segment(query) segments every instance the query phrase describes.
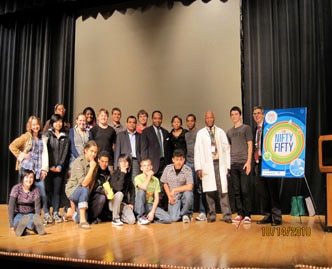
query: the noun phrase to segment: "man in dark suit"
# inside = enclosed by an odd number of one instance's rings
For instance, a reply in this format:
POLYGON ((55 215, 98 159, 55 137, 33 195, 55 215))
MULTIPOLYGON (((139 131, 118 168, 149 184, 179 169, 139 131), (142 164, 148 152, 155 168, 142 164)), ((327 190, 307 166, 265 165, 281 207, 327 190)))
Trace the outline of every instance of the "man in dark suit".
MULTIPOLYGON (((152 168, 155 176, 160 179, 164 169, 166 165, 171 163, 170 149, 169 136, 169 132, 165 128, 161 127, 163 117, 162 112, 157 110, 152 113, 152 125, 144 129, 142 133, 142 150, 141 155, 142 159, 150 158, 152 164, 152 168)), ((162 188, 162 192, 160 196, 160 207, 166 210, 167 204, 167 198, 162 188)))
POLYGON ((269 223, 273 226, 277 226, 282 225, 282 215, 279 194, 278 178, 267 178, 261 177, 262 151, 263 133, 264 109, 258 105, 253 108, 253 117, 256 123, 256 125, 253 138, 254 138, 254 148, 253 152, 254 168, 254 174, 256 178, 256 187, 261 199, 261 210, 264 217, 261 220, 257 221, 257 224, 269 224, 269 223))
POLYGON ((132 158, 130 171, 131 175, 132 182, 134 183, 134 179, 137 175, 141 173, 140 169, 141 153, 141 134, 137 133, 136 130, 137 120, 135 116, 131 115, 127 117, 126 126, 127 130, 118 133, 116 138, 115 151, 114 155, 115 157, 114 164, 115 170, 118 165, 118 159, 121 154, 129 154, 132 158))

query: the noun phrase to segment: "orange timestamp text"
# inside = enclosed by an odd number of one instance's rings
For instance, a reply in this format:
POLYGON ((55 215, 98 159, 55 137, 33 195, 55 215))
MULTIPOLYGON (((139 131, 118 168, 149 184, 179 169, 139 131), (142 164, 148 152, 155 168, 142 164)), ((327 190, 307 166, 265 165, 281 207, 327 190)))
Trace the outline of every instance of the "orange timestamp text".
POLYGON ((262 230, 262 236, 274 236, 293 237, 300 237, 311 236, 311 227, 297 226, 266 226, 261 228, 262 230))

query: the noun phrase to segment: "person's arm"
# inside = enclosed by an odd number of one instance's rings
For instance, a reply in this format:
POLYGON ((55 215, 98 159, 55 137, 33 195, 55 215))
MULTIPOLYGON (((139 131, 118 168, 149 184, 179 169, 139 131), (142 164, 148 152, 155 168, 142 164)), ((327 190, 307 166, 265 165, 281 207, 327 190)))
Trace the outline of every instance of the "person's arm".
POLYGON ((80 155, 79 154, 76 148, 75 141, 74 136, 75 138, 75 132, 74 128, 69 129, 69 139, 71 143, 70 142, 70 147, 71 155, 72 153, 75 158, 76 158, 80 155))
POLYGON ((149 221, 153 221, 154 220, 154 216, 159 203, 159 194, 156 190, 154 193, 154 201, 150 212, 148 213, 147 217, 149 221))
POLYGON ((8 213, 9 221, 9 225, 11 229, 14 229, 14 214, 16 201, 16 197, 10 196, 8 206, 8 213))
POLYGON ((165 183, 164 182, 163 187, 168 198, 169 205, 170 204, 175 204, 176 200, 175 199, 174 192, 171 191, 167 183, 165 183))
POLYGON ((137 186, 141 189, 145 191, 146 191, 149 184, 154 173, 153 170, 150 170, 150 171, 143 175, 145 175, 145 179, 141 184, 140 182, 137 186))
POLYGON ((25 133, 23 134, 11 142, 9 146, 9 149, 14 156, 20 161, 21 161, 26 157, 27 153, 24 152, 24 149, 29 138, 30 140, 31 136, 29 133, 25 133))
POLYGON ((193 188, 193 184, 190 183, 180 186, 177 187, 172 190, 172 191, 174 194, 183 192, 192 190, 193 188))
POLYGON ((68 155, 70 150, 70 141, 69 137, 66 136, 64 139, 64 142, 62 152, 63 150, 62 154, 61 159, 59 164, 56 165, 61 166, 61 170, 60 171, 64 168, 67 163, 68 159, 68 155))
POLYGON ((252 155, 253 146, 253 142, 250 140, 251 141, 247 141, 248 151, 247 156, 248 154, 247 160, 243 168, 244 169, 246 170, 246 174, 249 175, 251 171, 251 167, 252 155))
POLYGON ((36 198, 34 202, 34 204, 35 214, 36 214, 40 215, 41 213, 41 198, 40 196, 36 198))
POLYGON ((94 171, 97 166, 97 164, 95 160, 90 161, 90 167, 82 182, 81 181, 81 186, 86 187, 88 187, 90 185, 91 181, 95 180, 94 179, 93 177, 94 175, 94 171))
POLYGON ((49 170, 49 158, 48 149, 47 145, 48 137, 47 137, 43 135, 42 138, 43 144, 42 159, 42 163, 41 174, 40 179, 44 179, 46 177, 49 170))

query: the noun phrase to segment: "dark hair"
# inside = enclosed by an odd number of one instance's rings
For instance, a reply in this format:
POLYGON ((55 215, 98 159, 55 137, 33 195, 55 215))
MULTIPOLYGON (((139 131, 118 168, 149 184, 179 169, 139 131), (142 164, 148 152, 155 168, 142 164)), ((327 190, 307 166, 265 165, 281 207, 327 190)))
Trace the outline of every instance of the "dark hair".
POLYGON ((186 116, 186 121, 189 117, 193 117, 195 122, 196 120, 196 116, 193 114, 191 113, 186 116))
POLYGON ((163 115, 161 111, 157 110, 156 110, 152 112, 152 119, 155 113, 159 113, 161 116, 162 119, 163 117, 163 115))
POLYGON ((131 155, 129 154, 120 154, 120 155, 117 162, 118 162, 118 167, 121 167, 119 166, 120 164, 120 160, 124 160, 128 162, 129 166, 128 165, 128 170, 130 170, 131 166, 131 155))
POLYGON ((21 182, 24 178, 25 177, 30 174, 33 174, 34 176, 34 180, 35 178, 35 173, 31 170, 26 169, 22 169, 21 176, 21 182))
POLYGON ((93 122, 96 122, 96 115, 94 109, 91 107, 88 107, 84 108, 84 109, 82 113, 85 115, 87 112, 87 111, 91 111, 93 116, 93 122))
POLYGON ((128 116, 126 121, 128 124, 128 120, 131 119, 135 119, 135 120, 137 124, 137 120, 135 116, 131 115, 129 116, 128 116))
POLYGON ((233 106, 230 110, 230 115, 232 111, 238 111, 241 116, 242 114, 242 113, 241 109, 237 106, 233 106))
POLYGON ((122 114, 120 108, 116 107, 114 107, 111 112, 112 115, 114 112, 115 111, 121 112, 119 113, 122 114))
POLYGON ((177 115, 176 115, 172 117, 171 122, 172 124, 174 120, 177 119, 180 121, 180 125, 182 125, 182 118, 177 115))
POLYGON ((181 149, 175 149, 173 153, 173 157, 185 157, 185 152, 181 149))
POLYGON ((104 150, 103 150, 101 151, 100 151, 98 155, 98 159, 102 158, 103 157, 107 157, 110 161, 110 153, 108 151, 104 150))
POLYGON ((65 105, 62 103, 57 103, 54 107, 54 111, 56 111, 59 106, 63 106, 65 110, 65 105))
POLYGON ((53 124, 58 121, 61 120, 63 123, 63 119, 60 114, 53 114, 50 119, 50 127, 53 131, 54 129, 53 124))
POLYGON ((254 105, 253 111, 257 109, 261 110, 263 114, 264 112, 264 108, 261 106, 257 106, 259 105, 255 106, 254 105))

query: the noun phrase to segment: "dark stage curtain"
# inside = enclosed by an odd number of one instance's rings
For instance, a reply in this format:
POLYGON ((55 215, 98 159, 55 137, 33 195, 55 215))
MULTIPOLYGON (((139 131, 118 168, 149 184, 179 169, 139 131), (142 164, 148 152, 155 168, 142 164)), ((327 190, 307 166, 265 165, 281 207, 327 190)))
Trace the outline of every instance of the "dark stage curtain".
MULTIPOLYGON (((321 174, 318 167, 318 139, 320 134, 332 134, 332 123, 327 117, 332 114, 332 96, 331 92, 332 80, 332 44, 331 1, 321 0, 287 0, 280 1, 272 0, 242 0, 242 7, 242 72, 242 95, 244 115, 244 121, 253 126, 252 109, 255 105, 260 105, 267 109, 301 107, 307 107, 307 122, 306 165, 305 174, 316 203, 320 213, 325 210, 326 196, 325 175, 321 174)), ((308 196, 309 194, 304 180, 283 179, 281 196, 283 213, 289 215, 291 196, 296 194, 308 196)))
POLYGON ((36 115, 40 117, 43 123, 50 117, 54 110, 54 105, 61 102, 67 106, 67 115, 72 115, 72 110, 74 55, 75 27, 75 16, 62 12, 51 15, 32 12, 31 14, 21 14, 15 17, 0 18, 0 86, 1 114, 3 118, 3 125, 0 135, 1 160, 0 179, 1 177, 0 197, 1 203, 7 202, 10 189, 17 181, 17 174, 14 170, 16 159, 8 149, 11 141, 26 131, 26 123, 30 115, 36 115))

